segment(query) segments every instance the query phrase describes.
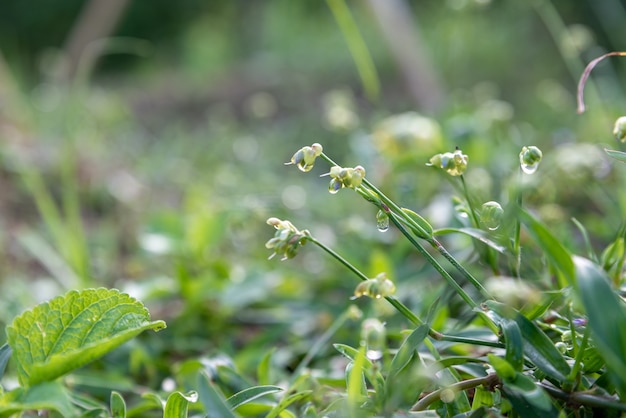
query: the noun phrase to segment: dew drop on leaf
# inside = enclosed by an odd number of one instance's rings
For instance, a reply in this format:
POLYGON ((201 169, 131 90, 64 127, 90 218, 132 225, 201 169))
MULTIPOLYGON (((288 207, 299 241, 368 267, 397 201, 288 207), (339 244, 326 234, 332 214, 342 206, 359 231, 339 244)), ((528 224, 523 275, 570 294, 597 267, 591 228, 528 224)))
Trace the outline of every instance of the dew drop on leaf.
POLYGON ((389 217, 384 211, 380 210, 377 213, 376 218, 377 224, 377 228, 380 232, 384 232, 388 230, 389 228, 389 217))

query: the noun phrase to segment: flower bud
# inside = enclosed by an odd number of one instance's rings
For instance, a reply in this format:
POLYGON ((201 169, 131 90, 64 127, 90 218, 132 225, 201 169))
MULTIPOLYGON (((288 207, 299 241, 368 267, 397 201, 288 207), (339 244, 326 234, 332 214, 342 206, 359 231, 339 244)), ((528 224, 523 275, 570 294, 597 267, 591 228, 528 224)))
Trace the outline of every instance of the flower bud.
POLYGON ((310 146, 306 146, 297 151, 291 158, 290 162, 284 164, 288 165, 293 164, 297 166, 301 171, 306 172, 310 171, 314 167, 315 159, 320 156, 323 150, 322 146, 318 143, 315 143, 310 146))
POLYGON ((453 176, 461 176, 466 171, 469 160, 467 155, 463 154, 461 150, 457 149, 453 153, 449 152, 434 155, 426 165, 437 167, 446 170, 447 173, 453 176))
POLYGON ((527 174, 533 174, 537 169, 540 162, 542 158, 542 151, 538 147, 534 146, 524 146, 521 151, 519 155, 520 165, 523 172, 527 174))
POLYGON ((325 174, 330 176, 331 180, 329 186, 329 192, 333 194, 337 193, 340 188, 350 188, 354 189, 361 186, 362 183, 365 176, 365 169, 361 166, 357 166, 353 168, 346 168, 338 166, 332 166, 329 173, 325 174))
POLYGON ((310 234, 308 230, 299 231, 289 220, 282 220, 272 217, 267 220, 267 224, 274 227, 276 230, 274 237, 267 241, 265 245, 267 249, 272 249, 273 253, 269 256, 270 259, 277 254, 283 254, 283 260, 295 257, 300 247, 306 243, 310 236, 310 234))
POLYGON ((613 133, 617 140, 621 142, 626 142, 626 116, 620 116, 615 122, 613 133))
POLYGON ((504 211, 500 204, 494 201, 490 201, 483 204, 480 211, 480 220, 483 225, 490 230, 495 230, 499 227, 503 217, 504 211))
POLYGON ((363 281, 356 286, 353 299, 363 296, 367 296, 376 299, 393 295, 396 290, 395 284, 389 279, 387 277, 385 272, 379 274, 374 278, 363 281))

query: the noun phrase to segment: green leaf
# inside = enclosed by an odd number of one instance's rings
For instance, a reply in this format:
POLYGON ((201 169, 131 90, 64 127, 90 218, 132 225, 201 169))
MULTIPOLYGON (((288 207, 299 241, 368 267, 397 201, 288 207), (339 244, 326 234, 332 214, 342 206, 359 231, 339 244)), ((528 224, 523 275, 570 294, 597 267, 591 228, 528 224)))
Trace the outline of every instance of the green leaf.
POLYGON ((277 386, 266 385, 262 386, 256 386, 245 389, 235 394, 226 400, 227 404, 233 410, 244 404, 263 396, 270 394, 279 392, 283 391, 283 388, 277 386))
POLYGON ((22 411, 33 410, 39 410, 56 411, 65 417, 69 417, 78 416, 76 409, 72 405, 70 396, 64 386, 59 382, 45 382, 25 388, 19 388, 5 394, 0 399, 0 417, 10 417, 22 411))
POLYGON ((53 380, 102 356, 145 330, 152 329, 157 331, 166 327, 163 321, 151 322, 149 313, 143 304, 133 298, 114 289, 100 289, 73 290, 64 295, 43 303, 17 317, 7 329, 8 343, 14 351, 18 377, 21 384, 27 386, 53 380))
MULTIPOLYGON (((333 345, 333 347, 342 354, 354 362, 359 355, 359 350, 347 345, 338 343, 333 345)), ((366 357, 364 361, 363 367, 366 369, 373 369, 374 367, 371 361, 366 357)))
POLYGON ((411 360, 415 354, 418 347, 427 335, 429 330, 429 326, 425 324, 415 329, 406 339, 402 344, 393 358, 389 370, 389 376, 394 375, 400 372, 411 360))
POLYGON ((124 400, 120 393, 115 391, 112 391, 110 396, 111 414, 113 418, 126 418, 126 405, 124 400))
POLYGON ((497 374, 501 379, 506 380, 515 379, 516 372, 513 366, 507 360, 490 353, 487 356, 491 365, 495 370, 497 374))
POLYGON ((519 215, 520 221, 524 223, 528 230, 535 240, 550 262, 562 273, 569 285, 573 285, 575 280, 574 271, 574 267, 570 253, 552 233, 538 220, 522 209, 519 209, 519 215))
POLYGON ((612 158, 613 158, 618 161, 624 163, 626 163, 626 153, 614 150, 605 149, 605 152, 612 158))
POLYGON ((276 349, 272 349, 266 353, 263 357, 257 368, 257 380, 260 385, 268 385, 272 379, 270 379, 271 373, 271 363, 272 357, 276 349))
POLYGON ((165 406, 164 413, 164 418, 187 418, 188 412, 188 407, 189 403, 195 403, 198 399, 198 395, 196 391, 191 391, 186 394, 176 391, 169 395, 165 406))
POLYGON ((503 335, 504 335, 506 352, 505 357, 506 361, 513 367, 515 371, 522 371, 524 356, 523 341, 521 332, 517 323, 511 320, 504 319, 501 324, 503 335))
POLYGON ((364 371, 363 367, 367 358, 365 355, 366 346, 362 346, 358 352, 356 358, 352 363, 348 365, 346 372, 347 376, 347 399, 349 414, 350 417, 357 418, 359 417, 359 407, 367 398, 367 386, 365 380, 364 371))
POLYGON ((522 418, 552 418, 560 415, 552 403, 550 398, 541 387, 537 386, 531 378, 517 371, 513 379, 506 379, 503 385, 502 389, 506 397, 511 403, 515 412, 522 418))
POLYGON ((464 234, 485 244, 496 251, 503 254, 506 253, 506 248, 492 240, 487 232, 479 229, 473 228, 442 228, 434 231, 434 235, 444 235, 448 234, 457 233, 464 234))
POLYGON ((431 238, 433 235, 433 228, 431 224, 422 217, 422 216, 411 210, 406 208, 400 208, 416 225, 409 225, 409 228, 414 232, 416 236, 425 239, 431 238))
POLYGON ((575 257, 574 262, 576 269, 578 289, 578 293, 587 314, 588 322, 597 350, 606 362, 607 369, 622 399, 626 399, 626 313, 623 302, 610 286, 608 277, 602 269, 592 262, 581 257, 575 257))
POLYGON ((265 418, 275 418, 283 415, 283 412, 289 412, 285 409, 295 402, 302 401, 310 397, 313 392, 310 390, 306 390, 291 395, 286 397, 281 400, 279 404, 274 407, 268 414, 265 418))
POLYGON ((204 407, 204 411, 207 413, 206 418, 236 418, 235 414, 231 411, 222 395, 209 379, 205 372, 200 372, 198 378, 198 391, 200 400, 204 407))
POLYGON ((570 372, 570 367, 547 335, 543 332, 532 322, 509 306, 493 301, 486 301, 485 305, 493 311, 489 314, 494 318, 495 322, 502 324, 506 318, 512 319, 516 322, 522 335, 523 339, 524 353, 533 364, 547 375, 561 382, 565 381, 570 372))

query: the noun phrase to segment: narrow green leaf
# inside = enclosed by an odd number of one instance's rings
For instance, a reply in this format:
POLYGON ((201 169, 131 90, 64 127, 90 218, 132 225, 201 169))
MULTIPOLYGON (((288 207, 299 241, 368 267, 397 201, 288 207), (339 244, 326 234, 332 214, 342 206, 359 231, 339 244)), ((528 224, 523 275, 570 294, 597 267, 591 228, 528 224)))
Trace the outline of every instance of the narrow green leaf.
POLYGON ((508 363, 518 372, 522 370, 524 358, 524 352, 522 335, 517 323, 512 320, 504 319, 501 324, 503 335, 504 335, 506 351, 505 358, 508 363))
POLYGON ((360 414, 359 413, 360 406, 367 398, 367 387, 365 382, 364 369, 364 365, 367 358, 365 355, 366 346, 362 346, 360 350, 358 350, 355 360, 349 365, 346 371, 347 375, 347 399, 349 416, 353 418, 359 418, 360 414))
POLYGON ((404 341, 393 358, 389 370, 389 375, 392 376, 400 372, 411 360, 415 354, 418 347, 427 335, 429 330, 429 326, 425 324, 415 329, 404 341))
POLYGON ((198 399, 198 395, 196 391, 191 391, 186 394, 176 391, 169 395, 165 406, 164 413, 164 418, 187 418, 188 412, 188 407, 189 403, 195 403, 198 399))
POLYGON ((504 380, 510 380, 515 378, 516 372, 513 366, 507 360, 490 353, 487 355, 490 364, 494 369, 499 377, 504 380))
POLYGON ((198 376, 198 388, 199 398, 204 407, 204 411, 207 413, 206 418, 236 418, 235 414, 231 411, 222 395, 209 379, 205 372, 200 372, 198 376))
POLYGON ((156 331, 165 328, 165 323, 161 321, 150 322, 150 314, 143 304, 126 294, 121 293, 115 289, 100 289, 73 290, 64 295, 43 303, 17 317, 6 330, 8 342, 14 351, 18 377, 21 384, 27 386, 55 379, 102 356, 145 330, 152 329, 156 331))
POLYGON ((502 254, 506 253, 506 248, 492 240, 487 232, 479 229, 473 228, 442 228, 434 231, 434 235, 444 235, 448 234, 457 233, 464 234, 485 244, 489 247, 502 254))
POLYGON ((588 260, 580 257, 575 257, 574 262, 576 269, 579 296, 586 311, 594 342, 598 351, 606 362, 607 368, 622 399, 626 399, 626 313, 623 302, 610 286, 608 276, 600 267, 588 260))
POLYGON ((574 267, 570 253, 552 233, 538 220, 521 208, 518 214, 521 222, 525 224, 528 230, 548 259, 563 275, 567 281, 569 285, 573 285, 575 280, 574 267))
POLYGON ((124 400, 120 393, 115 391, 111 392, 110 400, 111 414, 113 418, 126 418, 126 405, 124 400))
POLYGON ((612 158, 613 158, 618 161, 624 163, 626 163, 626 153, 614 150, 605 149, 605 152, 612 158))
POLYGON ((56 382, 45 382, 25 388, 19 388, 5 394, 0 399, 0 417, 9 417, 23 411, 32 410, 37 410, 56 411, 65 417, 79 416, 72 403, 71 399, 65 387, 58 381, 56 382))
POLYGON ((506 318, 513 319, 517 324, 524 340, 523 346, 526 357, 537 367, 547 375, 558 381, 565 381, 570 372, 570 367, 549 337, 532 322, 509 306, 493 301, 486 301, 485 305, 493 311, 489 314, 497 323, 502 324, 506 318))
POLYGON ((519 372, 518 371, 513 379, 506 379, 502 388, 506 397, 511 403, 516 413, 523 418, 552 418, 560 415, 552 403, 550 398, 544 390, 535 384, 531 378, 519 372))
MULTIPOLYGON (((359 354, 359 350, 347 345, 338 343, 333 345, 333 347, 342 354, 351 360, 355 361, 359 354)), ((369 370, 373 369, 374 367, 371 361, 366 357, 364 362, 363 367, 369 370)))
POLYGON ((258 398, 266 395, 283 391, 283 388, 277 386, 266 385, 262 386, 256 386, 245 389, 239 392, 228 398, 226 402, 229 407, 234 410, 240 406, 258 398))
POLYGON ((425 239, 431 238, 433 235, 433 228, 431 224, 419 214, 409 209, 405 208, 400 209, 418 226, 416 227, 413 225, 409 225, 409 228, 419 237, 425 239))
POLYGON ((290 405, 296 402, 303 401, 311 396, 313 392, 310 390, 306 390, 291 395, 286 397, 277 405, 271 410, 265 418, 275 418, 279 416, 283 417, 283 412, 288 413, 286 410, 290 405))
POLYGON ((272 349, 266 353, 261 360, 261 361, 257 367, 257 380, 260 385, 269 385, 271 378, 270 379, 271 371, 271 363, 272 357, 276 349, 272 349))

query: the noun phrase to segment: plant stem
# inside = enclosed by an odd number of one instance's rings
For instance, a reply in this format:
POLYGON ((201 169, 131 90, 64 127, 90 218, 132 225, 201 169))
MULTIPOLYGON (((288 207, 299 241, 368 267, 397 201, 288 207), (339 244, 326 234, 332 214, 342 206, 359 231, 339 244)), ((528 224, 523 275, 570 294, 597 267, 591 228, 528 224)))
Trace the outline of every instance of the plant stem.
MULTIPOLYGON (((356 275, 363 281, 370 280, 367 276, 340 255, 326 245, 309 235, 307 239, 322 249, 342 264, 356 275)), ((418 326, 424 323, 403 304, 395 298, 390 296, 386 296, 385 299, 404 316, 412 323, 418 326)))
MULTIPOLYGON (((429 336, 435 340, 463 343, 475 345, 498 347, 503 347, 502 343, 463 337, 445 335, 429 327, 429 336)), ((336 252, 309 234, 306 238, 311 242, 319 247, 338 261, 361 279, 362 281, 369 280, 367 276, 336 252)), ((417 326, 421 325, 424 323, 400 301, 393 297, 389 296, 384 298, 399 312, 412 323, 417 326)))
POLYGON ((442 392, 445 390, 452 390, 454 393, 474 388, 482 385, 490 387, 499 382, 498 376, 494 373, 493 373, 483 377, 465 380, 437 390, 428 394, 415 404, 411 409, 411 411, 421 411, 425 410, 433 403, 440 400, 442 392))

